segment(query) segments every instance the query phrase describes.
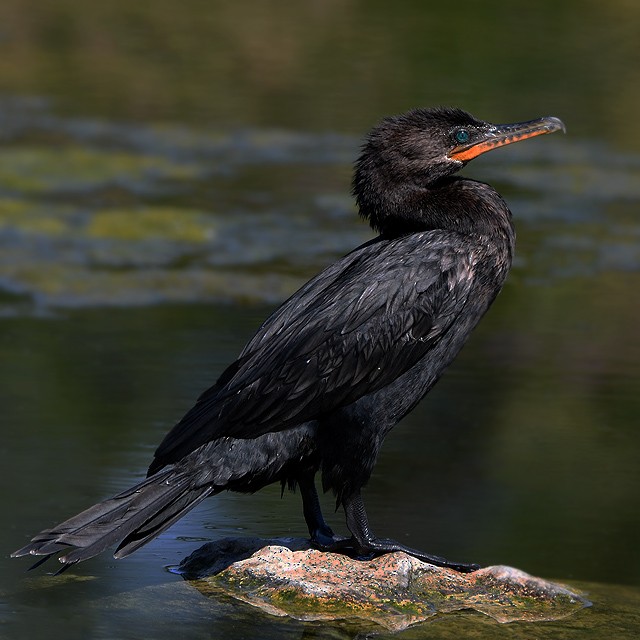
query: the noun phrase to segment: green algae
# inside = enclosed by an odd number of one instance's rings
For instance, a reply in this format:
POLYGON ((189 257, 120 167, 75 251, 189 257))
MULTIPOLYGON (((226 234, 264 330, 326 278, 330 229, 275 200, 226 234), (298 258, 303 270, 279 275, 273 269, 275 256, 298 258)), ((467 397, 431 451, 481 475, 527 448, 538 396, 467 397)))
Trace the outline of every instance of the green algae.
POLYGON ((100 150, 69 145, 61 148, 45 147, 10 147, 0 148, 0 182, 4 189, 32 193, 94 187, 99 184, 106 184, 122 181, 132 183, 146 179, 156 180, 160 178, 182 180, 196 177, 202 171, 197 166, 183 163, 175 163, 164 157, 147 155, 113 150, 100 150))
POLYGON ((152 238, 162 238, 168 241, 186 243, 205 243, 215 238, 216 228, 211 217, 202 212, 168 207, 147 207, 131 210, 121 209, 96 211, 90 218, 85 228, 87 238, 105 238, 124 241, 140 241, 152 238))

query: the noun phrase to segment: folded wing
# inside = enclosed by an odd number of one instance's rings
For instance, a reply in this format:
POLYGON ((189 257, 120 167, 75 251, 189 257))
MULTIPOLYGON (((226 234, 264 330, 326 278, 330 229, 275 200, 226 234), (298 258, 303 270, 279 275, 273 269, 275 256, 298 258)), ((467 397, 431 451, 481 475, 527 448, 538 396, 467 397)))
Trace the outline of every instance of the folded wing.
POLYGON ((311 280, 283 304, 261 327, 236 360, 173 429, 159 446, 149 473, 177 460, 210 440, 221 437, 254 438, 271 431, 283 430, 319 417, 388 385, 428 354, 465 306, 476 275, 472 253, 460 251, 452 233, 437 230, 415 235, 430 235, 429 243, 381 239, 358 248, 311 280))

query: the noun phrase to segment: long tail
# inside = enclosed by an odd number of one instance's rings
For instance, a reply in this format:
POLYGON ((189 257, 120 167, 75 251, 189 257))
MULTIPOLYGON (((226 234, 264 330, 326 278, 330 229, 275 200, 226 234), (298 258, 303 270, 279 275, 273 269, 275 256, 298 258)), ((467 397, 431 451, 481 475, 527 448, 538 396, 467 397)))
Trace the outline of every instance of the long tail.
POLYGON ((65 552, 58 558, 65 568, 75 563, 93 557, 118 542, 115 558, 125 557, 154 538, 209 495, 218 491, 211 485, 194 485, 194 475, 168 468, 155 474, 129 489, 111 498, 97 504, 51 529, 45 530, 33 538, 29 544, 13 553, 12 558, 27 555, 46 556, 39 564, 54 554, 65 552))

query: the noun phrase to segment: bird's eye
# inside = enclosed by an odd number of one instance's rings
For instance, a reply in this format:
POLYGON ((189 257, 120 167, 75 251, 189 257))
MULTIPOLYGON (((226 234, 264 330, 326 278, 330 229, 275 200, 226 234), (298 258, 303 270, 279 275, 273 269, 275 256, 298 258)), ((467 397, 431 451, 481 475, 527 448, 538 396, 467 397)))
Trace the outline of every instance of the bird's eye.
POLYGON ((470 137, 470 132, 466 129, 459 129, 454 132, 454 137, 457 143, 463 144, 469 141, 470 137))

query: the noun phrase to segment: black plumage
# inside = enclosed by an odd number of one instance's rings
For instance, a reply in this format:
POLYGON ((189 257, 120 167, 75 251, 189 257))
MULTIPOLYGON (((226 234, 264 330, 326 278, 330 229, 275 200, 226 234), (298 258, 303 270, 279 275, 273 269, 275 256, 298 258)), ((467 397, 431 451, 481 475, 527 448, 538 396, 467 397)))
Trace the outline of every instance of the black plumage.
POLYGON ((65 566, 88 558, 119 542, 116 557, 124 557, 163 531, 204 498, 224 490, 252 492, 274 481, 300 487, 304 514, 313 543, 321 549, 348 549, 359 555, 404 550, 424 560, 466 571, 474 567, 409 549, 395 541, 377 538, 370 530, 361 495, 386 434, 427 393, 455 357, 500 290, 511 265, 515 236, 507 204, 491 186, 452 175, 469 160, 487 150, 564 127, 556 117, 510 125, 491 125, 456 109, 420 109, 384 120, 369 134, 355 168, 353 192, 361 214, 380 235, 349 253, 308 282, 267 319, 241 353, 161 442, 144 482, 42 533, 13 556, 59 554, 65 566), (351 539, 337 538, 322 518, 314 483, 315 472, 321 471, 323 489, 333 491, 345 511, 351 539))

